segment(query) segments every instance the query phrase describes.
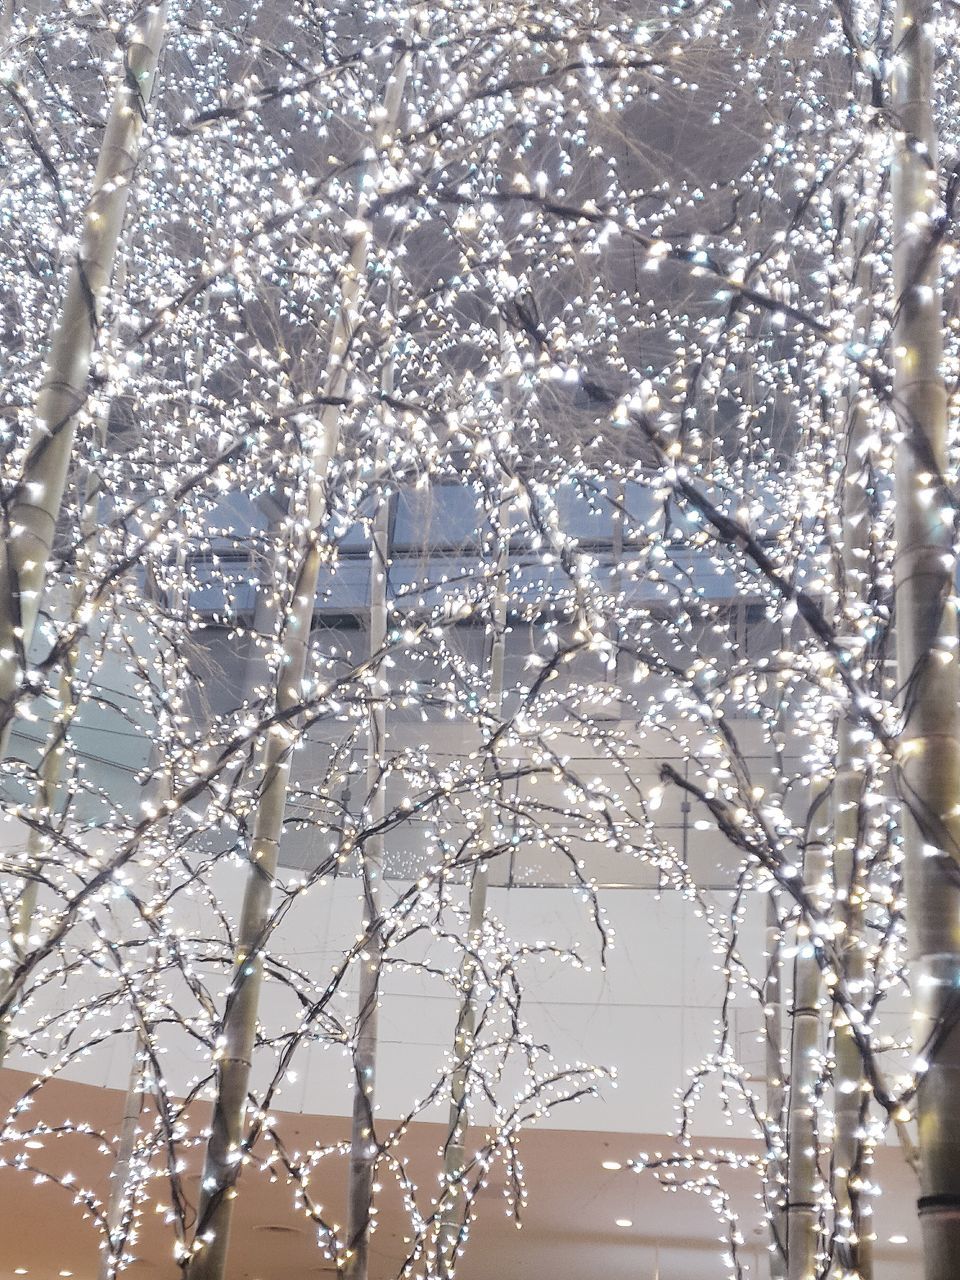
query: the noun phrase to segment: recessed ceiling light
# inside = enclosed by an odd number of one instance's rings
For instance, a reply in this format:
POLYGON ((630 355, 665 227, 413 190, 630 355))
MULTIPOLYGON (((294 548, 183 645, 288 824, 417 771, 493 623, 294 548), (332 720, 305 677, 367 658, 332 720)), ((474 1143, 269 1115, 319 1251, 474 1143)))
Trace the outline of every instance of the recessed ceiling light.
POLYGON ((615 1171, 621 1170, 623 1166, 620 1162, 613 1160, 604 1160, 602 1163, 602 1168, 606 1170, 615 1171))
POLYGON ((22 1267, 14 1269, 14 1275, 24 1275, 28 1274, 27 1269, 22 1267))
POLYGON ((628 1228, 633 1225, 632 1220, 624 1218, 618 1218, 616 1221, 616 1226, 624 1228, 628 1228))
POLYGON ((894 1244, 905 1244, 909 1242, 907 1236, 900 1234, 896 1234, 889 1237, 889 1243, 894 1244))
POLYGON ((43 1142, 36 1139, 29 1139, 24 1144, 25 1147, 32 1150, 43 1149, 43 1142))
POLYGON ((59 1275, 61 1277, 72 1277, 73 1272, 69 1270, 60 1270, 59 1275))

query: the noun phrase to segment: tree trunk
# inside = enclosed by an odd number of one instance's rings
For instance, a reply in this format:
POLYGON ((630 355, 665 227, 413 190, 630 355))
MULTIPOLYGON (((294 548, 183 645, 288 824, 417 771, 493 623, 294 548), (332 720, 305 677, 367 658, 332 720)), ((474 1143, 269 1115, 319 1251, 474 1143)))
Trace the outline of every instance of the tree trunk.
MULTIPOLYGON (((132 1052, 132 1059, 119 1136, 117 1155, 111 1174, 111 1190, 106 1211, 107 1241, 100 1258, 99 1280, 113 1280, 119 1271, 120 1257, 128 1235, 132 1205, 132 1189, 128 1186, 134 1166, 138 1131, 144 1108, 145 1064, 152 1060, 148 1050, 149 1018, 141 1017, 132 1052)), ((173 778, 155 743, 151 755, 150 779, 143 790, 144 805, 159 811, 173 794, 173 778)), ((147 975, 142 998, 147 1005, 156 990, 155 966, 160 952, 159 943, 154 940, 145 969, 147 975)), ((162 868, 157 873, 156 889, 162 895, 169 891, 169 878, 162 868)))
POLYGON ((896 144, 893 171, 895 330, 894 404, 902 437, 896 458, 896 611, 898 680, 903 702, 899 779, 903 810, 907 912, 916 1041, 922 1076, 917 1097, 921 1175, 920 1215, 927 1280, 954 1280, 960 1255, 960 996, 960 681, 957 664, 956 570, 952 513, 946 514, 936 478, 946 464, 947 414, 942 369, 942 307, 939 289, 937 141, 932 112, 934 50, 932 5, 924 0, 899 0, 895 15, 892 97, 896 144))
MULTIPOLYGON (((64 654, 58 683, 56 707, 51 730, 40 766, 34 817, 28 832, 24 884, 15 903, 10 935, 12 959, 15 964, 23 960, 30 950, 30 933, 35 917, 40 871, 46 862, 50 836, 42 830, 52 831, 57 818, 58 802, 63 777, 64 749, 68 727, 76 713, 73 684, 78 658, 78 646, 74 645, 64 654)), ((66 611, 68 621, 75 619, 86 598, 91 541, 99 525, 100 477, 90 470, 83 480, 83 499, 79 524, 81 542, 66 611)), ((8 1052, 10 1029, 17 1010, 13 1007, 0 1023, 0 1067, 4 1064, 8 1052)), ((106 418, 102 416, 97 425, 100 446, 106 442, 106 418)))
MULTIPOLYGON (((216 1093, 203 1173, 194 1240, 188 1267, 188 1280, 224 1280, 233 1203, 241 1164, 246 1100, 256 1034, 262 963, 260 954, 268 927, 295 735, 292 724, 275 726, 268 734, 260 755, 260 788, 251 841, 235 963, 216 1059, 216 1093)), ((293 713, 301 700, 321 559, 318 533, 327 512, 326 483, 328 470, 340 438, 340 410, 332 405, 320 414, 309 449, 306 511, 301 510, 294 494, 290 514, 294 526, 302 530, 308 546, 292 584, 290 607, 283 626, 276 701, 278 713, 293 713)), ((359 210, 364 228, 355 235, 344 279, 341 301, 331 334, 325 394, 333 398, 344 395, 348 386, 350 345, 366 263, 371 228, 359 210)), ((404 54, 390 80, 375 145, 396 126, 406 77, 407 59, 404 54)))
POLYGON ((786 1224, 784 1204, 784 1185, 785 1165, 782 1129, 785 1097, 783 1073, 782 991, 781 984, 782 960, 782 932, 775 893, 772 888, 768 893, 766 907, 766 977, 764 988, 766 1107, 767 1124, 775 1135, 778 1146, 776 1158, 770 1160, 765 1180, 764 1199, 770 1225, 770 1280, 786 1280, 786 1224))
MULTIPOLYGON (((62 781, 64 754, 63 744, 68 724, 75 711, 71 701, 77 655, 75 651, 66 655, 58 684, 57 711, 41 764, 34 813, 34 822, 30 825, 27 837, 25 879, 14 905, 10 937, 12 966, 18 964, 30 953, 30 937, 35 918, 41 868, 46 864, 50 838, 43 829, 52 830, 57 819, 58 801, 62 781)), ((0 1021, 0 1067, 4 1066, 9 1049, 10 1034, 18 1005, 13 1005, 0 1021)), ((74 604, 79 604, 83 593, 81 588, 74 596, 74 604)), ((3 984, 4 995, 12 994, 6 979, 3 984)))
POLYGON ((109 116, 80 240, 80 248, 70 277, 58 327, 53 337, 48 363, 37 406, 38 423, 30 439, 18 481, 6 506, 4 534, 0 548, 0 755, 5 754, 29 649, 46 580, 46 569, 67 480, 77 416, 86 400, 89 369, 98 334, 102 299, 109 286, 147 110, 166 24, 166 2, 144 9, 125 54, 122 78, 109 116))
POLYGON ((142 1066, 140 1059, 142 1041, 139 1032, 136 1037, 120 1129, 117 1156, 110 1174, 111 1186, 106 1213, 107 1237, 101 1253, 99 1268, 99 1280, 112 1280, 118 1271, 121 1240, 126 1238, 131 1199, 127 1186, 135 1153, 138 1129, 143 1111, 142 1066))
MULTIPOLYGON (((465 1200, 461 1179, 465 1156, 465 1145, 469 1122, 469 1072, 476 1027, 475 987, 481 975, 474 955, 481 949, 489 873, 488 862, 482 859, 475 863, 471 880, 469 898, 468 950, 461 967, 460 981, 462 998, 455 1034, 453 1055, 455 1064, 451 1082, 451 1100, 447 1135, 444 1146, 444 1185, 438 1245, 438 1263, 440 1275, 448 1278, 454 1273, 465 1200)), ((491 724, 499 723, 502 715, 507 613, 507 576, 509 565, 509 499, 499 505, 499 548, 492 607, 489 671, 489 715, 491 724)), ((493 848, 496 806, 488 801, 482 824, 482 853, 493 848)), ((485 772, 491 784, 495 773, 488 758, 485 772)))
MULTIPOLYGON (((797 926, 797 951, 794 966, 788 1105, 787 1220, 787 1280, 814 1280, 817 1274, 817 1257, 820 1229, 818 1145, 816 1095, 821 1075, 818 1059, 821 1049, 822 997, 821 971, 806 924, 801 916, 797 926)), ((802 871, 805 893, 815 902, 821 897, 826 866, 825 843, 829 834, 826 792, 813 791, 804 842, 802 871)))
MULTIPOLYGON (((117 1157, 111 1175, 111 1190, 106 1211, 107 1241, 100 1258, 99 1280, 114 1280, 120 1265, 120 1254, 125 1245, 129 1229, 132 1205, 131 1191, 128 1186, 133 1168, 139 1127, 144 1108, 145 1063, 149 1061, 145 1036, 149 1032, 145 1018, 135 1036, 130 1072, 119 1134, 117 1157)), ((144 805, 158 812, 173 795, 173 778, 155 739, 151 752, 148 781, 143 790, 144 805)), ((185 569, 186 543, 178 538, 177 545, 178 580, 170 604, 174 617, 180 614, 187 599, 185 569)), ((201 337, 195 346, 195 364, 188 382, 188 407, 199 394, 202 385, 204 348, 201 337)), ((169 877, 161 867, 157 873, 157 889, 162 894, 169 891, 169 877)), ((154 579, 148 574, 145 594, 155 600, 159 593, 153 590, 154 579)), ((159 955, 159 948, 154 944, 147 967, 149 975, 159 955)), ((210 292, 204 295, 202 310, 204 320, 209 316, 210 292)), ((88 499, 87 509, 94 515, 97 507, 88 499)), ((153 982, 149 976, 146 995, 152 995, 153 982)), ((248 670, 247 684, 254 683, 248 670)), ((169 688, 165 683, 163 692, 170 693, 169 688)))
MULTIPOLYGON (((353 1057, 355 1077, 348 1196, 347 1248, 344 1275, 350 1280, 367 1280, 373 1179, 377 1150, 374 1131, 374 1098, 377 1049, 379 987, 383 953, 383 940, 378 924, 381 915, 380 886, 383 870, 383 837, 376 829, 384 819, 386 803, 384 768, 386 728, 385 694, 381 688, 381 668, 378 661, 371 671, 372 680, 366 776, 367 793, 366 822, 375 832, 364 842, 361 859, 364 906, 363 932, 369 931, 369 942, 360 960, 356 1045, 353 1057)), ((385 643, 387 628, 388 528, 389 498, 385 493, 380 498, 372 533, 370 592, 369 653, 373 659, 380 654, 385 643)))
MULTIPOLYGON (((867 1280, 872 1276, 872 1223, 859 1187, 863 1172, 864 1147, 862 1137, 865 1101, 863 1060, 848 1018, 838 1006, 834 1010, 834 1109, 835 1129, 832 1158, 834 1210, 835 1214, 834 1247, 843 1263, 842 1272, 867 1280)), ((860 859, 857 852, 864 779, 862 751, 851 742, 852 725, 846 721, 840 726, 837 770, 834 785, 834 880, 837 892, 847 895, 836 906, 846 928, 842 938, 843 982, 853 1004, 858 1004, 866 976, 863 904, 865 890, 860 859)))
MULTIPOLYGON (((832 1161, 834 1212, 834 1248, 845 1273, 872 1280, 872 1222, 859 1188, 865 1152, 861 1134, 867 1098, 861 1053, 847 1016, 837 1005, 833 1009, 835 1130, 832 1161)), ((866 974, 866 949, 864 907, 867 892, 860 842, 866 776, 864 750, 856 744, 855 722, 846 716, 840 721, 833 798, 834 885, 836 909, 845 927, 840 942, 843 983, 853 1003, 861 1004, 866 974)), ((865 609, 869 547, 869 459, 866 452, 870 424, 868 410, 857 385, 850 396, 847 430, 847 449, 843 481, 841 569, 838 597, 845 627, 858 627, 865 609)), ((862 245, 851 245, 855 278, 864 299, 870 296, 871 272, 862 263, 862 245)), ((870 304, 862 302, 858 310, 858 337, 867 340, 870 318, 870 304)))

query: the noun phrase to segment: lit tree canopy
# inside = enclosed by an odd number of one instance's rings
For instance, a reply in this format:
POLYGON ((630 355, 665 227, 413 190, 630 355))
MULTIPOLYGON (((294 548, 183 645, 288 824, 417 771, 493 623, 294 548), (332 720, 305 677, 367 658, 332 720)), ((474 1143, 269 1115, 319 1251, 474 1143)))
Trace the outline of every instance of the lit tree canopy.
MULTIPOLYGON (((635 1163, 713 1198, 736 1276, 747 1272, 723 1171, 756 1170, 774 1277, 871 1276, 873 1151, 895 1139, 918 1170, 928 1280, 951 1275, 960 1169, 952 1084, 957 1067, 957 725, 955 171, 954 17, 936 5, 551 4, 65 3, 8 2, 2 16, 3 558, 0 564, 0 672, 6 836, 2 853, 4 1046, 42 1081, 115 1036, 134 1047, 130 1092, 112 1196, 82 1195, 103 1236, 105 1276, 129 1262, 148 1200, 168 1208, 172 1252, 190 1280, 220 1280, 246 1176, 286 1176, 340 1271, 362 1280, 384 1172, 399 1190, 411 1225, 405 1275, 452 1275, 492 1161, 506 1161, 511 1208, 524 1200, 517 1134, 559 1102, 599 1088, 607 1064, 555 1062, 521 1012, 525 970, 536 958, 577 967, 608 952, 602 889, 639 878, 687 898, 720 962, 724 991, 715 1044, 681 1091, 678 1152, 635 1163), (376 1010, 402 978, 441 992, 451 1005, 450 1049, 390 1123, 376 1116, 376 1010), (314 1049, 346 1063, 355 1098, 353 1142, 293 1153, 272 1110, 314 1049), (565 883, 583 900, 583 948, 513 934, 485 896, 494 883, 565 883), (364 906, 322 966, 288 953, 289 937, 356 877, 364 906), (749 1118, 756 1152, 690 1154, 700 1097, 709 1089, 749 1118), (434 1188, 417 1188, 403 1160, 405 1134, 434 1107, 450 1119, 434 1188), (329 1221, 310 1188, 318 1164, 349 1157, 352 1220, 329 1221), (732 1036, 728 1004, 737 991, 754 1009, 767 1075, 758 1089, 732 1036), (912 1041, 899 1021, 905 1001, 917 1014, 912 1041)), ((14 1147, 39 1131, 23 1127, 39 1083, 18 1104, 3 1136, 14 1147)))

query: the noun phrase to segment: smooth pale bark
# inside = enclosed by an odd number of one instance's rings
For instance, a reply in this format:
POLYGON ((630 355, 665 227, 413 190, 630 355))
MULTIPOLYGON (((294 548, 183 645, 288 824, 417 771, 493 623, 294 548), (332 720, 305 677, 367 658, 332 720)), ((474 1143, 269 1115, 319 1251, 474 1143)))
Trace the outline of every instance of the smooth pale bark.
MULTIPOLYGON (((47 859, 51 831, 57 819, 63 776, 67 730, 76 713, 73 697, 73 685, 79 654, 78 646, 74 645, 65 653, 60 670, 52 729, 41 760, 33 822, 28 830, 25 867, 26 879, 14 906, 10 937, 12 958, 15 963, 23 960, 29 951, 31 930, 35 916, 40 872, 47 859)), ((76 618, 85 604, 89 578, 90 547, 99 523, 100 477, 89 471, 83 482, 84 497, 79 520, 80 541, 73 580, 68 595, 66 614, 68 622, 76 618)), ((0 1067, 5 1061, 9 1046, 10 1030, 17 1011, 14 1006, 5 1016, 0 1027, 0 1067)), ((106 442, 106 418, 98 422, 99 444, 106 442)), ((5 995, 11 992, 5 983, 5 995)))
MULTIPOLYGON (((33 823, 29 827, 26 852, 26 878, 14 905, 10 939, 13 964, 21 962, 30 951, 30 937, 36 913, 39 878, 47 856, 51 837, 46 832, 52 830, 56 821, 62 782, 65 751, 64 743, 67 727, 76 710, 71 703, 77 654, 73 650, 66 655, 58 683, 57 708, 52 732, 46 746, 40 768, 33 823)), ((14 1004, 6 1014, 0 1026, 0 1067, 6 1062, 12 1025, 18 1008, 14 1004)), ((72 594, 72 605, 77 608, 83 597, 83 585, 79 583, 72 594)), ((5 994, 11 994, 11 987, 4 982, 5 994)))
POLYGON ((770 1280, 783 1280, 786 1276, 786 1227, 784 1187, 786 1165, 782 1131, 785 1097, 785 1082, 783 1076, 783 1002, 781 981, 782 963, 782 932, 775 894, 773 890, 768 892, 766 908, 766 959, 767 965, 764 993, 766 1111, 767 1121, 778 1145, 776 1156, 769 1161, 764 1190, 764 1200, 770 1223, 770 1247, 769 1266, 770 1280))
POLYGON ((100 1280, 111 1280, 117 1273, 119 1265, 118 1254, 128 1233, 132 1202, 129 1183, 136 1151, 137 1139, 144 1105, 143 1072, 140 1056, 142 1041, 138 1032, 136 1039, 120 1127, 116 1158, 111 1173, 111 1190, 105 1215, 107 1232, 107 1238, 101 1253, 98 1275, 100 1280))
MULTIPOLYGON (((832 1159, 834 1210, 834 1249, 845 1274, 871 1280, 873 1231, 869 1205, 860 1192, 865 1157, 863 1126, 868 1092, 860 1050, 846 1014, 836 1005, 833 1010, 834 1098, 835 1130, 832 1159)), ((844 717, 838 728, 837 766, 832 795, 835 909, 845 928, 839 942, 843 984, 855 1006, 861 1003, 866 977, 865 886, 860 839, 866 775, 863 748, 857 744, 855 723, 844 717)), ((842 505, 840 604, 855 629, 865 604, 869 555, 869 413, 859 387, 855 386, 850 397, 842 505)), ((870 271, 862 266, 854 272, 862 296, 869 297, 870 271)), ((862 303, 858 320, 858 337, 866 339, 871 309, 862 303)))
MULTIPOLYGON (((145 1102, 145 1083, 150 1079, 144 1068, 150 1060, 147 1020, 141 1018, 141 1025, 135 1036, 131 1065, 118 1139, 117 1155, 111 1174, 111 1189, 106 1211, 107 1239, 100 1258, 99 1280, 113 1280, 119 1270, 120 1258, 128 1236, 135 1189, 132 1185, 140 1124, 145 1102)), ((155 741, 151 752, 149 780, 143 790, 144 807, 159 811, 173 794, 173 778, 155 741)), ((159 945, 153 942, 145 968, 147 977, 142 997, 147 1006, 155 994, 154 967, 159 956, 159 945)), ((168 891, 169 878, 161 868, 157 872, 156 890, 161 896, 168 891)), ((183 603, 179 593, 176 603, 183 603)))
MULTIPOLYGON (((106 1210, 107 1240, 101 1255, 99 1271, 100 1280, 110 1280, 116 1274, 119 1250, 126 1235, 131 1202, 128 1184, 133 1166, 138 1128, 144 1105, 142 1060, 145 1042, 139 1031, 135 1038, 131 1068, 119 1133, 117 1156, 110 1174, 111 1190, 106 1210)), ((44 757, 37 810, 48 825, 55 815, 56 796, 61 785, 63 753, 55 747, 72 712, 69 699, 76 658, 75 651, 69 655, 61 676, 58 724, 44 757)), ((171 780, 155 741, 151 753, 150 779, 143 791, 145 804, 157 809, 171 796, 171 780)), ((19 902, 21 941, 13 936, 19 954, 27 950, 26 935, 36 904, 36 881, 30 881, 19 902)), ((85 533, 92 535, 95 525, 88 522, 96 514, 98 485, 91 484, 82 524, 85 533)), ((35 828, 31 828, 30 865, 41 865, 46 850, 35 828)), ((149 998, 153 965, 158 952, 153 948, 144 968, 147 984, 143 996, 149 998)), ((75 585, 72 603, 76 609, 85 596, 84 579, 81 575, 75 585)), ((0 1048, 6 1052, 6 1036, 0 1039, 0 1048)))
POLYGON ((933 5, 919 0, 899 0, 895 13, 892 101, 896 147, 892 174, 894 251, 895 325, 894 406, 902 436, 896 459, 896 616, 898 681, 904 702, 898 779, 903 809, 908 934, 917 1050, 926 1065, 917 1096, 921 1182, 919 1202, 926 1280, 955 1280, 960 1254, 960 899, 960 681, 957 662, 956 564, 953 553, 953 517, 931 474, 946 465, 947 414, 942 369, 942 303, 939 289, 937 140, 933 118, 933 5))
MULTIPOLYGON (((843 1263, 843 1273, 869 1280, 872 1274, 872 1221, 859 1185, 865 1173, 863 1133, 867 1087, 860 1050, 846 1014, 834 1007, 834 1109, 835 1129, 832 1154, 834 1211, 834 1248, 843 1263)), ((853 726, 846 722, 840 726, 837 771, 834 783, 834 880, 838 891, 846 892, 845 900, 837 902, 837 911, 845 926, 841 950, 844 986, 856 1006, 866 977, 864 923, 864 887, 858 854, 859 822, 864 786, 862 754, 851 740, 853 726)))
MULTIPOLYGON (((131 1065, 118 1139, 117 1155, 111 1174, 111 1190, 106 1212, 107 1239, 100 1258, 99 1280, 113 1280, 119 1268, 121 1254, 129 1232, 135 1187, 131 1186, 141 1119, 144 1111, 145 1087, 145 1063, 149 1062, 148 1030, 145 1021, 135 1036, 131 1065)), ((143 806, 158 813, 173 796, 173 777, 161 752, 159 741, 156 737, 151 748, 149 779, 143 791, 143 806)), ((184 573, 186 552, 184 540, 177 540, 178 574, 170 605, 174 616, 180 615, 187 598, 184 573)), ((201 389, 203 377, 203 344, 201 338, 195 347, 195 365, 188 382, 188 408, 201 389)), ((162 895, 168 891, 169 877, 158 867, 156 889, 162 895)), ((147 575, 146 594, 155 600, 158 595, 153 578, 147 575)), ((147 967, 149 974, 160 954, 154 944, 147 967)), ((208 292, 204 297, 202 311, 205 320, 209 315, 210 297, 208 292)), ((247 673, 247 684, 251 684, 251 669, 255 664, 252 660, 247 673)), ((87 509, 94 513, 96 503, 88 500, 87 509)), ((171 692, 165 683, 164 693, 171 692)))
MULTIPOLYGON (((379 985, 384 943, 378 924, 381 914, 380 888, 384 856, 383 835, 377 830, 386 813, 386 787, 384 773, 386 726, 385 692, 381 687, 381 663, 373 666, 366 773, 367 796, 366 823, 375 832, 364 842, 361 859, 364 911, 363 930, 369 933, 369 941, 360 959, 356 1044, 353 1057, 355 1075, 348 1191, 347 1245, 343 1273, 350 1280, 367 1280, 374 1170, 377 1152, 374 1130, 374 1098, 377 1049, 379 985)), ((387 631, 387 594, 389 497, 385 494, 380 497, 372 532, 370 591, 369 650, 372 660, 382 653, 387 631)))
MULTIPOLYGON (((465 1196, 461 1178, 465 1160, 465 1146, 469 1123, 469 1073, 476 1032, 476 986, 482 975, 476 957, 482 946, 489 876, 488 862, 482 858, 474 864, 469 895, 468 950, 461 965, 460 982, 462 997, 454 1039, 453 1054, 455 1065, 451 1081, 451 1100, 447 1135, 444 1146, 444 1195, 438 1242, 438 1264, 441 1276, 453 1276, 465 1205, 465 1196)), ((509 565, 509 499, 500 504, 498 516, 500 542, 492 603, 488 714, 491 724, 499 723, 502 715, 507 616, 507 576, 509 565)), ((481 854, 493 849, 496 807, 493 801, 487 803, 482 822, 481 854)), ((495 772, 488 758, 485 774, 489 785, 493 784, 495 772)))
MULTIPOLYGON (((262 975, 261 949, 268 925, 290 772, 294 729, 279 724, 268 733, 258 759, 259 794, 249 851, 249 861, 233 972, 217 1050, 215 1098, 202 1179, 194 1246, 188 1272, 190 1280, 210 1280, 224 1276, 236 1180, 240 1171, 246 1098, 257 1026, 257 1012, 262 975)), ((339 435, 339 419, 335 413, 326 413, 319 425, 318 438, 311 460, 307 524, 309 544, 294 580, 291 605, 284 624, 281 659, 278 670, 277 709, 280 714, 294 710, 301 701, 320 563, 316 531, 323 521, 325 499, 323 482, 339 435)), ((345 386, 345 372, 333 371, 329 394, 338 396, 345 386)), ((340 320, 334 340, 342 355, 346 348, 346 325, 340 320)), ((367 251, 364 243, 361 257, 355 244, 352 266, 357 280, 367 251)))
MULTIPOLYGON (((271 729, 259 754, 259 795, 253 827, 233 975, 216 1056, 216 1080, 214 1106, 203 1171, 193 1247, 187 1270, 188 1280, 221 1280, 225 1275, 232 1211, 243 1153, 244 1122, 262 976, 261 952, 269 922, 291 764, 291 749, 296 740, 295 726, 284 721, 271 729)), ((327 513, 326 477, 339 441, 341 416, 337 406, 325 408, 314 426, 308 449, 308 478, 305 511, 301 511, 294 495, 290 514, 307 547, 290 585, 290 604, 283 622, 276 702, 278 714, 294 716, 300 704, 321 562, 318 533, 327 513)), ((370 237, 370 223, 361 217, 362 228, 355 233, 343 281, 341 301, 330 338, 325 395, 338 398, 346 394, 349 375, 348 349, 355 326, 370 237)), ((376 141, 378 150, 397 122, 408 63, 404 56, 390 79, 376 141)))
POLYGON ((145 7, 132 35, 103 139, 91 196, 85 211, 78 255, 70 275, 60 319, 52 340, 48 362, 37 405, 37 424, 29 441, 19 480, 6 506, 3 536, 0 546, 0 755, 5 753, 46 578, 47 566, 69 470, 77 417, 86 400, 91 359, 98 337, 103 299, 109 287, 148 104, 152 91, 166 23, 166 3, 145 7))
MULTIPOLYGON (((820 965, 803 918, 797 925, 797 952, 794 963, 788 1106, 788 1140, 786 1217, 787 1280, 816 1280, 819 1237, 819 1144, 815 1103, 821 1072, 819 1058, 822 1051, 823 993, 820 965)), ((802 865, 803 886, 808 897, 816 903, 821 897, 826 868, 826 845, 829 834, 829 813, 824 790, 813 790, 805 836, 802 865)))

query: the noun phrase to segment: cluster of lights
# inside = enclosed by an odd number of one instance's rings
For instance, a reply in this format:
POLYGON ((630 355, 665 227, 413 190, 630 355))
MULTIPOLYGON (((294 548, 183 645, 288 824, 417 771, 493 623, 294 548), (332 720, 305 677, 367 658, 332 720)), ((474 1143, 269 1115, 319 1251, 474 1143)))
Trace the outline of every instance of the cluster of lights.
MULTIPOLYGON (((372 1233, 381 1181, 394 1180, 410 1219, 404 1275, 446 1277, 465 1246, 494 1162, 506 1169, 509 1213, 527 1198, 517 1136, 561 1102, 596 1093, 606 1074, 592 1063, 555 1063, 524 1019, 523 974, 536 962, 583 967, 580 948, 513 935, 480 892, 490 874, 567 883, 583 902, 602 958, 612 943, 597 884, 643 878, 688 900, 716 957, 723 995, 714 1044, 680 1090, 677 1152, 629 1162, 710 1201, 734 1272, 744 1230, 722 1175, 753 1171, 775 1251, 797 1197, 814 1205, 813 1250, 836 1278, 858 1275, 876 1233, 874 1153, 892 1123, 905 1135, 930 1054, 924 1037, 957 970, 921 972, 916 1053, 883 1009, 904 987, 904 778, 923 763, 923 738, 902 739, 901 682, 892 673, 897 458, 914 440, 889 379, 920 356, 900 329, 892 259, 897 234, 932 238, 940 223, 929 179, 904 232, 887 199, 891 165, 930 165, 926 143, 905 139, 876 99, 896 61, 885 7, 853 35, 830 4, 774 5, 744 24, 728 0, 581 13, 581 7, 351 5, 274 7, 252 0, 242 34, 214 6, 199 24, 179 2, 165 7, 161 83, 151 108, 124 78, 125 49, 162 7, 122 4, 100 30, 75 3, 1 28, 5 169, 20 176, 0 198, 10 355, 0 396, 5 492, 38 511, 56 488, 39 463, 32 414, 112 84, 121 81, 120 111, 149 116, 139 167, 106 185, 134 189, 109 292, 97 298, 89 388, 71 417, 74 457, 49 564, 24 563, 19 604, 42 606, 32 647, 21 620, 3 635, 0 668, 18 671, 16 732, 4 768, 3 901, 12 926, 0 954, 2 1039, 37 1075, 1 1134, 26 1172, 49 1130, 18 1127, 45 1083, 117 1038, 136 1045, 131 1096, 145 1100, 110 1202, 58 1179, 102 1232, 110 1276, 132 1259, 148 1205, 160 1210, 188 1280, 211 1280, 241 1170, 285 1179, 327 1257, 353 1277, 357 1242, 314 1198, 319 1165, 369 1161, 372 1233), (368 1022, 395 979, 417 975, 453 1009, 449 1050, 398 1123, 380 1123, 368 1022), (313 1050, 344 1057, 362 1121, 356 1142, 290 1152, 275 1114, 313 1050), (337 878, 361 871, 367 888, 359 933, 323 972, 284 950, 284 922, 309 919, 337 878), (411 1124, 453 1103, 435 1188, 415 1185, 403 1147, 411 1124), (690 1148, 701 1100, 714 1088, 728 1123, 747 1125, 764 1154, 690 1148), (731 1007, 737 997, 755 1012, 763 1081, 743 1056, 731 1007), (184 1169, 206 1152, 199 1225, 182 1190, 184 1169), (374 581, 383 589, 383 643, 364 645, 374 581), (765 956, 749 943, 750 912, 770 900, 765 956), (220 897, 245 877, 248 903, 239 931, 220 897), (208 1131, 197 1128, 191 1104, 228 1098, 208 1131), (165 1070, 184 1044, 203 1058, 194 1074, 165 1070), (92 735, 118 745, 106 783, 92 735)), ((953 582, 957 405, 950 402, 948 453, 917 466, 914 500, 953 582)), ((957 637, 944 625, 924 659, 953 680, 957 637)), ((946 317, 942 368, 950 381, 960 372, 960 320, 946 317)), ((926 277, 910 284, 919 310, 937 303, 926 277)), ((102 1140, 85 1126, 65 1124, 56 1137, 102 1140)), ((935 92, 950 103, 954 73, 942 68, 935 92)), ((960 256, 949 251, 941 275, 954 289, 960 256)))

